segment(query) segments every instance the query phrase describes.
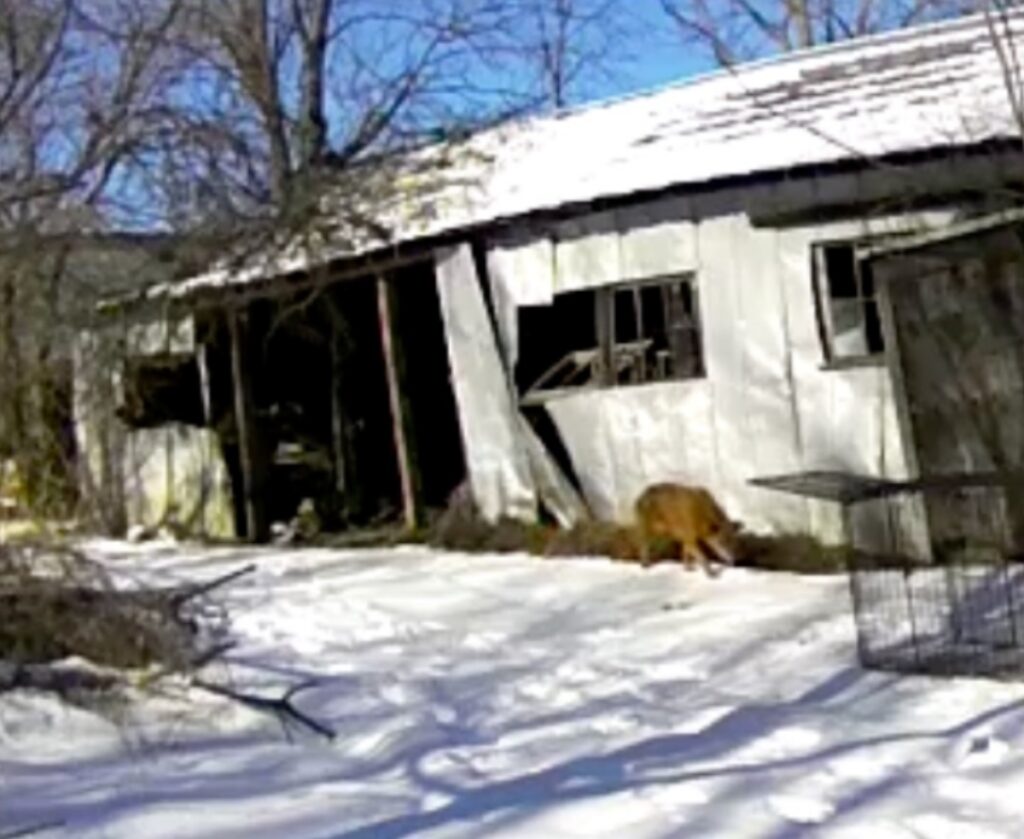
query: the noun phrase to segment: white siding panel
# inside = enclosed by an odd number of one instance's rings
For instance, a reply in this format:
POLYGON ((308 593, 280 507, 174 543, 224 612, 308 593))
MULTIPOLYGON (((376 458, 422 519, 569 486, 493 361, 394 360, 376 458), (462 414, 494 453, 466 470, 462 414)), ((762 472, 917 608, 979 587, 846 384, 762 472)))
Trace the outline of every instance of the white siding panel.
POLYGON ((744 378, 746 321, 740 298, 738 254, 735 245, 746 222, 738 215, 700 223, 698 227, 699 269, 698 277, 704 342, 706 371, 713 393, 713 419, 717 455, 716 484, 711 488, 730 513, 743 506, 744 482, 751 443, 743 421, 750 404, 744 378))
POLYGON ((555 292, 559 293, 613 284, 621 279, 619 237, 613 213, 591 215, 576 221, 565 223, 558 228, 555 247, 555 292))
POLYGON ((510 367, 514 369, 518 355, 518 306, 550 305, 553 298, 555 282, 555 263, 553 242, 547 238, 539 238, 530 241, 504 246, 500 245, 489 248, 487 256, 487 267, 501 340, 510 367))
POLYGON ((452 373, 452 382, 458 406, 466 460, 474 497, 483 515, 492 521, 502 515, 524 519, 531 519, 536 514, 536 497, 526 451, 519 434, 517 413, 496 344, 469 245, 438 250, 436 257, 436 274, 452 373))
POLYGON ((610 428, 614 423, 605 408, 604 393, 579 393, 549 402, 547 408, 567 448, 586 500, 593 514, 599 519, 612 520, 619 518, 620 499, 616 469, 622 456, 616 452, 620 446, 631 448, 630 440, 617 440, 610 428))
POLYGON ((675 273, 695 271, 697 267, 696 242, 696 228, 692 223, 685 221, 659 223, 655 225, 624 230, 621 237, 621 273, 624 280, 640 280, 675 273))
POLYGON ((715 448, 710 386, 705 380, 654 384, 583 393, 552 401, 547 406, 567 446, 575 469, 581 480, 585 496, 594 513, 600 517, 628 521, 636 498, 648 484, 665 480, 708 486, 714 486, 715 448))
MULTIPOLYGON (((745 215, 733 213, 691 222, 686 202, 663 201, 565 223, 558 228, 553 288, 557 292, 694 269, 698 285, 706 371, 706 379, 581 392, 549 403, 548 408, 564 440, 594 514, 605 518, 630 519, 633 500, 646 485, 663 479, 708 486, 731 514, 756 530, 809 532, 830 542, 842 538, 840 510, 834 503, 808 500, 750 486, 751 478, 815 469, 834 469, 858 474, 905 477, 906 469, 887 370, 883 366, 825 370, 812 282, 811 247, 814 242, 940 224, 948 220, 948 213, 775 229, 753 228, 745 215)), ((492 261, 508 300, 539 300, 546 279, 523 281, 508 272, 529 262, 502 255, 492 261)), ((860 529, 886 540, 891 516, 883 504, 858 515, 860 529)), ((915 539, 910 515, 898 524, 904 544, 915 539)), ((514 320, 513 303, 507 301, 503 319, 514 320)), ((540 246, 528 257, 544 262, 540 246)))
POLYGON ((490 248, 488 254, 488 270, 491 280, 502 288, 513 303, 518 306, 551 304, 555 286, 555 263, 554 246, 550 238, 538 238, 528 242, 504 246, 500 245, 490 248))

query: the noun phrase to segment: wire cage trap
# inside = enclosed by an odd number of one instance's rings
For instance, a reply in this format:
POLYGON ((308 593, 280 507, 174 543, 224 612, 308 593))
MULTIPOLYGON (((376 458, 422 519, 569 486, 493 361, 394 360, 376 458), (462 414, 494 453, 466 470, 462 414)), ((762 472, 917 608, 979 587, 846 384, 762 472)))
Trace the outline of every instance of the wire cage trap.
POLYGON ((976 563, 957 562, 929 565, 854 557, 850 564, 849 574, 860 661, 864 667, 905 672, 1011 678, 1024 677, 1024 565, 1018 562, 976 563))
POLYGON ((954 475, 900 482, 864 478, 840 473, 816 472, 757 480, 757 485, 840 504, 851 547, 847 565, 860 661, 865 668, 953 676, 1024 678, 1024 506, 1017 499, 1023 487, 1020 476, 993 474, 954 475))
POLYGON ((1018 502, 1019 484, 1003 475, 970 475, 909 482, 886 489, 873 501, 888 517, 887 538, 890 550, 859 550, 856 537, 848 569, 860 660, 865 667, 908 672, 1010 678, 1024 677, 1024 565, 1021 548, 1022 534, 1018 502), (924 535, 916 557, 906 546, 908 532, 916 525, 924 535))

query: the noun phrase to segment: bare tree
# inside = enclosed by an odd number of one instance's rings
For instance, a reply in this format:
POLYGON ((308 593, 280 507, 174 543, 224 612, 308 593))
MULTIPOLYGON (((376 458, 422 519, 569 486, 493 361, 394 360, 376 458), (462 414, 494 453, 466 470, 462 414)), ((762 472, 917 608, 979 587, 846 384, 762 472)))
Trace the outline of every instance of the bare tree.
POLYGON ((152 151, 164 165, 148 167, 143 174, 151 202, 176 218, 193 220, 273 218, 280 225, 282 214, 303 216, 314 204, 325 174, 434 141, 534 105, 534 89, 510 82, 511 75, 499 67, 499 54, 506 57, 510 3, 493 0, 430 0, 424 3, 312 0, 187 0, 181 23, 166 43, 181 68, 185 102, 168 110, 166 129, 152 151))
POLYGON ((612 3, 593 0, 163 0, 0 0, 0 261, 0 458, 18 457, 23 483, 40 496, 43 485, 72 483, 58 462, 68 447, 29 440, 69 422, 53 406, 66 402, 66 365, 72 332, 81 324, 68 307, 89 308, 95 298, 82 293, 80 246, 89 236, 116 230, 178 234, 188 244, 174 252, 165 272, 187 274, 217 256, 246 254, 300 238, 351 235, 361 227, 386 241, 376 210, 431 182, 431 172, 396 171, 414 164, 428 169, 444 163, 444 148, 471 130, 577 96, 590 71, 604 62, 606 24, 615 19, 612 3), (427 145, 443 150, 429 155, 406 155, 427 145))
POLYGON ((636 57, 631 45, 640 43, 646 33, 636 26, 627 6, 614 0, 519 0, 518 8, 511 9, 517 21, 510 29, 519 42, 512 46, 522 52, 527 63, 539 77, 539 93, 544 96, 544 104, 557 109, 579 100, 592 92, 591 88, 622 72, 636 57))
POLYGON ((141 148, 150 116, 161 108, 157 93, 171 70, 154 47, 177 17, 177 2, 116 3, 105 0, 11 0, 0 4, 0 240, 3 244, 0 256, 0 454, 16 458, 32 501, 47 508, 67 500, 73 483, 62 459, 66 448, 58 438, 68 423, 59 406, 67 377, 57 372, 67 362, 66 347, 71 309, 79 298, 67 284, 72 235, 102 230, 117 193, 128 189, 124 179, 133 155, 141 148))
POLYGON ((970 0, 814 0, 671 0, 661 0, 661 5, 687 43, 707 52, 718 63, 727 66, 766 55, 821 45, 962 14, 977 9, 977 3, 970 0))

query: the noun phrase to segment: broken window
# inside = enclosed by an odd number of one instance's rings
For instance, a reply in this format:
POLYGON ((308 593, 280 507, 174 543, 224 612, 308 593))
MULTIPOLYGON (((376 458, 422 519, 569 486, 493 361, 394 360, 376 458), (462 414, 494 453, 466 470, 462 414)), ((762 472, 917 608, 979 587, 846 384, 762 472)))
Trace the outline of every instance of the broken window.
POLYGON ((598 360, 598 337, 596 316, 598 295, 594 290, 583 290, 556 295, 550 305, 520 307, 518 311, 518 359, 516 367, 516 380, 521 394, 536 391, 552 392, 591 386, 595 383, 594 368, 598 360))
POLYGON ((678 278, 620 287, 610 291, 612 299, 609 311, 613 326, 609 331, 613 338, 610 356, 613 384, 628 384, 700 377, 704 375, 695 284, 689 278, 678 278))
POLYGON ((830 362, 872 358, 884 352, 884 342, 874 279, 870 265, 857 258, 857 245, 864 243, 843 242, 814 245, 813 250, 813 273, 819 320, 826 358, 830 362))
POLYGON ((195 356, 189 353, 175 354, 169 353, 157 356, 132 357, 125 364, 121 397, 116 413, 129 426, 140 428, 157 426, 166 423, 177 422, 199 426, 203 425, 204 419, 199 369, 195 356))
POLYGON ((519 311, 519 360, 516 373, 524 404, 536 404, 567 390, 616 386, 700 377, 704 373, 696 285, 691 275, 679 275, 660 279, 558 295, 551 306, 522 307, 519 311))

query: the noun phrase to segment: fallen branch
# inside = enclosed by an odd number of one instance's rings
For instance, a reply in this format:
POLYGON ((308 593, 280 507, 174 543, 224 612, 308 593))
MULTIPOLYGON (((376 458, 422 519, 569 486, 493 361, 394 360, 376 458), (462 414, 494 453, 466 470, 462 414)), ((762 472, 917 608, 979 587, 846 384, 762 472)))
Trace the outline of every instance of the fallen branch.
POLYGON ((192 669, 199 670, 221 657, 232 649, 237 646, 237 641, 228 641, 213 646, 196 656, 191 663, 192 669))
POLYGON ((208 602, 205 596, 255 570, 253 563, 207 581, 185 583, 171 587, 118 589, 103 569, 77 553, 57 548, 10 548, 0 545, 0 664, 0 691, 21 687, 62 693, 72 690, 102 690, 124 680, 117 673, 99 676, 82 667, 61 665, 68 660, 82 659, 100 666, 126 670, 155 667, 159 673, 190 672, 210 662, 227 650, 221 643, 227 615, 222 607, 208 602))
POLYGON ((216 695, 236 701, 255 709, 272 713, 280 719, 285 726, 289 719, 329 740, 335 740, 336 734, 333 730, 297 709, 290 700, 299 692, 314 686, 315 682, 304 682, 289 688, 283 696, 276 698, 241 692, 197 678, 192 678, 191 685, 216 695))
POLYGON ((193 584, 177 591, 170 599, 176 610, 188 601, 197 597, 205 595, 216 589, 224 586, 243 576, 253 573, 257 567, 254 562, 216 578, 208 582, 193 584))

